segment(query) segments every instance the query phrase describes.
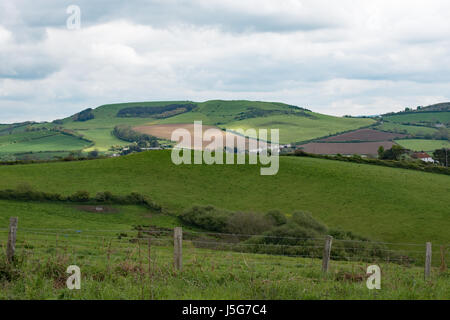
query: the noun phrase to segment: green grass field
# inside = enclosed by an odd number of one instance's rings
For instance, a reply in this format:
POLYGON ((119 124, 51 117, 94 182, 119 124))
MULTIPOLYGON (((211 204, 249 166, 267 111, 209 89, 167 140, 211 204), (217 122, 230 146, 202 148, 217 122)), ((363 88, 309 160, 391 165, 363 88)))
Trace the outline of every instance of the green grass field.
POLYGON ((417 135, 424 135, 429 134, 431 135, 437 132, 436 128, 427 127, 423 126, 405 125, 399 124, 400 123, 388 122, 384 122, 383 124, 379 125, 378 125, 374 128, 382 131, 395 132, 410 134, 417 135))
POLYGON ((390 122, 401 123, 409 122, 407 123, 434 123, 438 122, 446 124, 450 123, 450 112, 417 112, 415 113, 398 114, 387 116, 383 116, 383 119, 390 122))
POLYGON ((422 151, 431 152, 437 149, 444 148, 450 148, 450 142, 446 140, 435 140, 415 139, 403 139, 394 141, 403 147, 414 151, 422 151))
POLYGON ((286 143, 305 141, 324 136, 332 135, 337 133, 360 128, 371 124, 374 120, 359 118, 340 118, 314 113, 310 113, 315 117, 313 118, 294 116, 282 115, 259 118, 255 118, 227 123, 223 127, 230 130, 256 128, 275 129, 279 129, 280 143, 286 143))
POLYGON ((15 143, 8 143, 4 142, 0 147, 0 153, 13 153, 28 152, 51 151, 66 151, 79 150, 89 146, 90 143, 84 140, 75 137, 62 134, 55 134, 51 133, 43 136, 40 138, 34 138, 34 135, 30 135, 33 137, 26 140, 22 137, 22 139, 15 143))
POLYGON ((348 230, 373 239, 392 242, 423 242, 431 240, 440 243, 449 243, 450 216, 448 196, 450 189, 450 176, 400 169, 311 158, 281 157, 279 173, 274 176, 261 176, 257 165, 172 165, 169 151, 152 151, 120 158, 64 163, 64 162, 0 167, 0 189, 11 188, 27 182, 38 190, 63 193, 67 195, 79 190, 85 190, 91 193, 108 190, 117 194, 128 194, 133 191, 144 193, 176 214, 195 204, 211 204, 224 209, 263 212, 277 208, 287 215, 297 210, 309 211, 316 218, 330 227, 348 230))
POLYGON ((117 213, 96 213, 81 211, 73 204, 65 204, 5 201, 0 199, 0 245, 4 248, 7 236, 6 228, 10 214, 19 216, 19 227, 17 233, 16 260, 15 264, 5 264, 4 250, 0 250, 0 299, 293 299, 298 300, 327 299, 447 299, 450 295, 450 273, 439 273, 439 257, 434 255, 431 280, 425 282, 422 267, 374 261, 364 263, 356 261, 331 261, 328 274, 324 275, 321 270, 321 260, 317 257, 306 258, 247 253, 199 248, 195 243, 187 238, 183 242, 183 272, 175 271, 173 267, 173 240, 170 230, 152 235, 150 254, 146 238, 139 239, 137 231, 132 231, 135 225, 149 225, 167 228, 180 225, 176 218, 161 214, 156 214, 137 206, 115 206, 117 213), (360 278, 369 264, 378 264, 382 270, 381 290, 367 290, 364 278, 360 278), (81 290, 67 290, 65 283, 68 276, 65 269, 71 264, 81 267, 81 290))

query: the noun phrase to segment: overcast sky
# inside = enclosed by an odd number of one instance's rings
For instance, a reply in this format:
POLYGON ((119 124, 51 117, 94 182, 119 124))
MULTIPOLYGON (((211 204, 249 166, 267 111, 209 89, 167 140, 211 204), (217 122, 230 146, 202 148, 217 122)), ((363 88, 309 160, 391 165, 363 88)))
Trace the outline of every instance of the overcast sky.
POLYGON ((337 115, 367 115, 400 110, 407 106, 426 105, 450 100, 450 0, 403 1, 359 0, 312 0, 155 0, 151 1, 87 0, 0 0, 0 123, 28 120, 51 120, 70 115, 82 109, 109 103, 136 101, 173 100, 245 99, 283 102, 309 108, 318 112, 337 115), (81 29, 68 30, 66 22, 70 15, 66 12, 69 5, 78 5, 81 11, 81 29))

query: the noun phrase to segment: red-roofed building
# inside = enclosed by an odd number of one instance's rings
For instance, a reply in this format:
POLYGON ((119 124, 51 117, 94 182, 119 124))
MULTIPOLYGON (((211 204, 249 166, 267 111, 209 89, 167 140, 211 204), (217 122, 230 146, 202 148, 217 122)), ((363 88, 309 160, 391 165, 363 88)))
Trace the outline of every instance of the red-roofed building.
POLYGON ((421 161, 434 163, 435 162, 433 158, 428 154, 424 152, 417 152, 412 155, 413 158, 421 160, 421 161))

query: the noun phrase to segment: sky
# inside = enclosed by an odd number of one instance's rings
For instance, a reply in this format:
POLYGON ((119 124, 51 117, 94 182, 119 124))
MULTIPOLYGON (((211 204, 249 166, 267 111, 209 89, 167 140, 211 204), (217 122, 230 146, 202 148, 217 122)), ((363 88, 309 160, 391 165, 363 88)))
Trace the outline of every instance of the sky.
POLYGON ((182 100, 203 101, 212 99, 278 101, 333 115, 373 115, 421 105, 450 101, 450 0, 418 0, 347 0, 334 1, 316 0, 137 0, 133 1, 105 0, 42 0, 38 1, 2 0, 0 4, 0 124, 29 120, 47 121, 71 115, 83 109, 104 104, 137 101, 182 100), (80 28, 74 28, 74 12, 67 9, 74 5, 80 9, 80 28))

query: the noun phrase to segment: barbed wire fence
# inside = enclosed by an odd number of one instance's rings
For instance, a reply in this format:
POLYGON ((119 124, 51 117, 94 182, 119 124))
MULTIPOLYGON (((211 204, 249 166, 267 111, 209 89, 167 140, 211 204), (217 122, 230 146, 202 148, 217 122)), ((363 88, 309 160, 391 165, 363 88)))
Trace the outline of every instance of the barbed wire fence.
POLYGON ((60 257, 60 264, 84 266, 106 266, 106 269, 125 274, 135 274, 141 277, 145 275, 151 278, 156 275, 181 273, 184 268, 204 270, 206 268, 213 270, 222 268, 251 270, 262 266, 274 268, 280 267, 307 268, 326 274, 335 269, 333 265, 343 262, 347 263, 353 270, 356 265, 383 264, 387 269, 391 264, 406 268, 423 265, 425 279, 430 279, 433 267, 445 268, 445 258, 449 245, 434 245, 434 251, 431 243, 398 243, 335 239, 330 236, 316 238, 239 234, 198 231, 185 231, 181 228, 167 229, 138 227, 126 230, 119 229, 91 230, 36 228, 19 228, 17 218, 12 217, 8 228, 0 228, 0 249, 10 263, 16 257, 40 260, 44 257, 60 257), (217 259, 219 251, 221 259, 217 259))

